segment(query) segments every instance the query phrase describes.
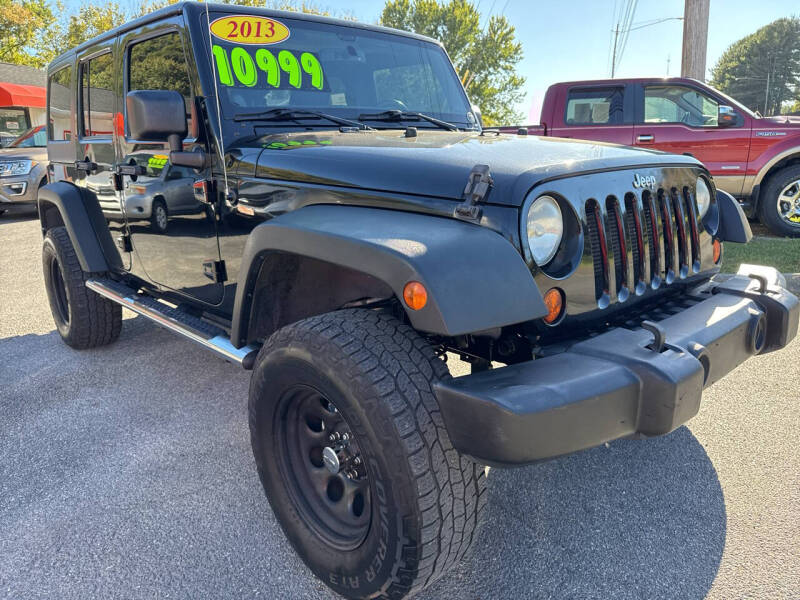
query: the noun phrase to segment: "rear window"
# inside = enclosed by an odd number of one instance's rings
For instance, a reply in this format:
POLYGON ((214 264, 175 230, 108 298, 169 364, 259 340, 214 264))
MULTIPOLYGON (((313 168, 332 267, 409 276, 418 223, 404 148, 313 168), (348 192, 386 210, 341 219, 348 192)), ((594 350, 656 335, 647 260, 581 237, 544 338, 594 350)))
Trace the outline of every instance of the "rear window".
POLYGON ((569 92, 566 110, 565 121, 566 125, 588 125, 619 124, 623 123, 623 88, 607 88, 607 89, 573 90, 569 92))
POLYGON ((27 110, 23 108, 2 108, 0 111, 0 145, 5 148, 30 127, 30 124, 27 110))
POLYGON ((70 123, 71 113, 71 105, 70 82, 71 71, 70 67, 65 67, 50 75, 48 83, 48 140, 71 140, 71 127, 70 123))
POLYGON ((113 62, 111 53, 105 53, 81 64, 81 74, 82 122, 81 135, 86 136, 111 136, 113 129, 113 116, 115 101, 113 90, 113 62))

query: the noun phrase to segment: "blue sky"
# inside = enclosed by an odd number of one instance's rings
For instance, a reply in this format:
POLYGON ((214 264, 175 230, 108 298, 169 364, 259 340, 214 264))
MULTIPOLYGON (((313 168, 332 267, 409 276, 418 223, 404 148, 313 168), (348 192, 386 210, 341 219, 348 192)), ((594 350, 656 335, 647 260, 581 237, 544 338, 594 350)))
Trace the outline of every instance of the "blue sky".
MULTIPOLYGON (((538 120, 541 101, 549 84, 565 80, 602 78, 610 75, 610 51, 615 8, 624 0, 563 0, 557 2, 542 0, 475 0, 483 15, 504 13, 515 27, 518 39, 522 42, 525 56, 518 69, 526 79, 526 98, 518 108, 532 122, 538 120)), ((707 66, 709 71, 729 44, 775 19, 800 14, 800 3, 796 0, 711 0, 708 45, 707 66)), ((679 75, 683 24, 681 20, 673 20, 630 32, 624 55, 618 64, 617 77, 679 75)), ((335 12, 347 12, 361 21, 377 22, 384 3, 378 0, 316 0, 315 5, 335 12)), ((684 0, 639 0, 633 22, 638 23, 683 15, 684 0)), ((66 5, 71 8, 78 4, 78 0, 67 0, 66 5)))

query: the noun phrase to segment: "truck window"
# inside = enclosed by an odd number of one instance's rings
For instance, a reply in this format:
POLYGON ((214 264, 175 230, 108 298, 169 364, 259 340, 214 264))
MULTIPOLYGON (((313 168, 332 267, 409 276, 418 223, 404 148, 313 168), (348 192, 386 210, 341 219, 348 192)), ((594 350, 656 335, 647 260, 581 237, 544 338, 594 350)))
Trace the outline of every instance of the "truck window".
POLYGON ((128 72, 126 92, 136 90, 170 90, 177 91, 183 95, 187 108, 189 131, 193 131, 191 119, 191 110, 192 94, 186 58, 180 36, 176 31, 135 43, 130 46, 128 58, 128 72))
POLYGON ((5 147, 18 137, 22 133, 30 127, 28 112, 25 108, 2 108, 0 111, 0 146, 5 147))
POLYGON ((70 81, 71 71, 69 66, 55 72, 49 77, 48 86, 48 139, 54 141, 71 139, 70 123, 71 109, 70 81))
POLYGON ((81 136, 111 136, 113 129, 113 116, 115 101, 113 90, 113 61, 111 53, 106 53, 82 63, 80 80, 81 84, 82 114, 81 136))
POLYGON ((645 123, 682 123, 694 127, 716 127, 718 123, 718 102, 711 97, 695 89, 683 86, 645 86, 645 104, 644 119, 645 123))
POLYGON ((623 120, 623 100, 624 92, 622 87, 585 90, 570 90, 566 107, 565 124, 570 125, 622 124, 623 120))

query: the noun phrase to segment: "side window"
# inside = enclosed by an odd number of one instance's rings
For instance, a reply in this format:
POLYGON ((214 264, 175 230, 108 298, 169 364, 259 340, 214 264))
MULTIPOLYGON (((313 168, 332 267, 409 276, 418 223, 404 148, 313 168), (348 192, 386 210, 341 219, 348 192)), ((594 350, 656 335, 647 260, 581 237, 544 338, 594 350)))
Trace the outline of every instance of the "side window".
POLYGON ((70 67, 65 67, 54 73, 49 77, 48 86, 48 139, 54 141, 71 139, 71 130, 70 118, 71 108, 70 77, 71 71, 70 67))
POLYGON ((190 132, 194 131, 191 116, 192 91, 188 71, 188 67, 181 40, 178 32, 173 32, 136 43, 130 46, 128 57, 128 78, 126 91, 139 90, 169 90, 178 91, 184 98, 187 107, 188 127, 190 132))
POLYGON ((113 90, 113 61, 111 53, 106 53, 82 63, 80 71, 82 113, 81 136, 111 136, 113 129, 113 117, 115 101, 113 90))
POLYGON ((569 90, 565 116, 565 124, 573 125, 622 124, 624 108, 624 88, 617 87, 601 89, 581 90, 569 90))
POLYGON ((644 119, 645 123, 681 123, 695 127, 716 127, 718 123, 718 102, 709 96, 692 88, 681 86, 645 86, 645 104, 644 119))

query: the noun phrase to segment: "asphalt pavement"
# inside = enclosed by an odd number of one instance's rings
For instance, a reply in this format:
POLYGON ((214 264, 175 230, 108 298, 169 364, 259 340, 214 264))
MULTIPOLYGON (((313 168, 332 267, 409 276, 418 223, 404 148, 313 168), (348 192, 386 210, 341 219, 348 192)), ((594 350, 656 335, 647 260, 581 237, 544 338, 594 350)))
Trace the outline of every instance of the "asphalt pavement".
MULTIPOLYGON (((0 597, 12 599, 175 598, 236 598, 331 599, 335 597, 296 557, 272 515, 255 472, 246 420, 248 373, 126 311, 121 340, 106 348, 77 353, 62 343, 54 329, 42 282, 38 221, 0 218, 0 597)), ((700 415, 666 437, 644 441, 622 441, 529 468, 490 471, 490 507, 473 556, 419 598, 481 600, 513 598, 800 599, 800 341, 782 351, 753 359, 706 392, 700 415)))

